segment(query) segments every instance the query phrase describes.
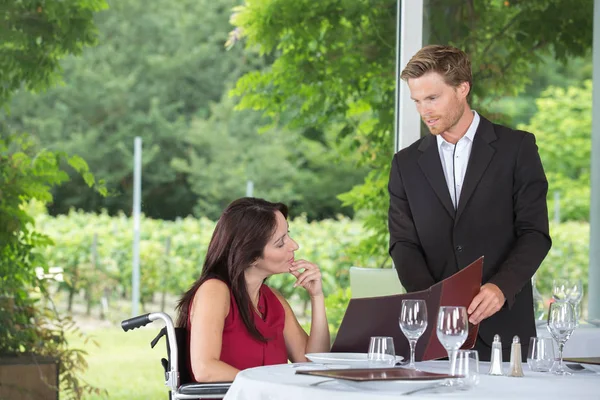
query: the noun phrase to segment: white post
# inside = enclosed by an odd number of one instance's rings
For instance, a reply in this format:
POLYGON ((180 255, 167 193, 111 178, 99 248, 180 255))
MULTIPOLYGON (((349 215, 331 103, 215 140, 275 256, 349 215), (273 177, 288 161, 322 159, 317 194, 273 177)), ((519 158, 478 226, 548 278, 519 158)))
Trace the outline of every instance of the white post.
POLYGON ((132 289, 132 316, 137 316, 139 313, 140 291, 140 270, 139 251, 140 229, 141 197, 141 188, 142 148, 142 141, 140 137, 135 137, 134 142, 134 169, 133 192, 133 208, 132 212, 133 220, 133 230, 134 238, 133 242, 132 289))
POLYGON ((396 64, 396 107, 395 130, 395 152, 411 144, 420 138, 420 117, 410 97, 410 93, 406 84, 401 81, 400 74, 410 59, 423 45, 423 0, 398 0, 397 13, 397 34, 396 51, 397 55, 396 64))
POLYGON ((555 190, 554 195, 554 223, 559 224, 561 220, 560 217, 560 192, 555 190))
POLYGON ((246 190, 246 197, 253 197, 253 190, 254 186, 253 181, 249 180, 247 181, 246 190))
POLYGON ((590 212, 590 247, 588 281, 588 319, 600 319, 600 0, 594 0, 593 33, 593 62, 592 139, 591 164, 591 189, 590 212))

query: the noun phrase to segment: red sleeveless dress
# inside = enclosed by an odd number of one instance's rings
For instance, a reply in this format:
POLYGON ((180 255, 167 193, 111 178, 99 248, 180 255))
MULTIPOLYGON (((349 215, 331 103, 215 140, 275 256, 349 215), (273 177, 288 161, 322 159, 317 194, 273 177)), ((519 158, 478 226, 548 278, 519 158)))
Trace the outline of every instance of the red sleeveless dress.
MULTIPOLYGON (((260 366, 279 364, 284 364, 288 363, 286 347, 283 334, 285 319, 285 311, 280 301, 268 286, 263 284, 259 290, 259 299, 258 308, 263 315, 263 319, 253 310, 254 323, 261 334, 268 339, 266 343, 261 342, 250 335, 241 318, 238 307, 230 290, 230 311, 226 317, 223 332, 220 360, 240 370, 260 366)), ((192 327, 188 316, 188 335, 192 327)))

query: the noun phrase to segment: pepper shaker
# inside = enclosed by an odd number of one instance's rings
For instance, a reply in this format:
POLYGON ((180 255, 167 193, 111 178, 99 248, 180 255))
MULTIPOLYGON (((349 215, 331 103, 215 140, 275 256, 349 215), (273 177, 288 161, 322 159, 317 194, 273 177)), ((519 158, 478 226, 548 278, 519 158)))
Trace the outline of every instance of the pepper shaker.
POLYGON ((524 375, 522 367, 522 363, 521 358, 522 360, 521 346, 520 342, 519 337, 515 335, 512 342, 510 360, 510 370, 508 375, 514 377, 523 377, 524 375))

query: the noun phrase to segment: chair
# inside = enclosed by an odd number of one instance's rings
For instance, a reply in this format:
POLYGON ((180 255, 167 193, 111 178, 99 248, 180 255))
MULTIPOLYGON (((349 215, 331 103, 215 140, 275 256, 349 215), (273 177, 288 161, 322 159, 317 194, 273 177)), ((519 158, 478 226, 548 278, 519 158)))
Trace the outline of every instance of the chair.
POLYGON ((159 333, 151 343, 151 347, 154 347, 161 337, 166 335, 167 345, 167 359, 160 359, 165 371, 165 385, 170 388, 169 399, 175 400, 210 399, 220 399, 224 397, 232 382, 200 383, 192 382, 191 374, 188 368, 188 361, 189 357, 187 331, 183 328, 175 328, 169 315, 161 312, 141 315, 125 320, 121 322, 122 329, 126 331, 144 326, 151 322, 160 319, 164 321, 165 326, 159 333))
POLYGON ((372 268, 350 267, 350 275, 351 297, 355 298, 376 297, 399 294, 406 293, 400 282, 395 268, 372 268))

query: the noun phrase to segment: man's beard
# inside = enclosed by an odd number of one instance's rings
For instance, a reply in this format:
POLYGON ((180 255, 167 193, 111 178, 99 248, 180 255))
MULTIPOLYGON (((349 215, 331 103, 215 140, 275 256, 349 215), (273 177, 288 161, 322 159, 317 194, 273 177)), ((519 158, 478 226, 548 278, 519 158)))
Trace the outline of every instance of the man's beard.
POLYGON ((463 113, 463 108, 458 106, 452 110, 448 110, 444 116, 438 117, 438 121, 434 126, 430 126, 426 124, 432 135, 438 135, 448 131, 452 128, 457 125, 461 118, 463 113))

